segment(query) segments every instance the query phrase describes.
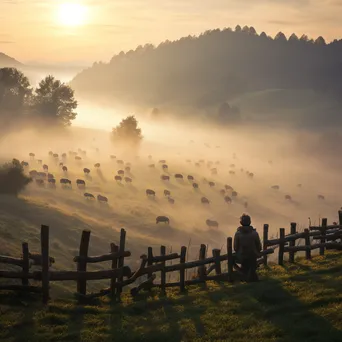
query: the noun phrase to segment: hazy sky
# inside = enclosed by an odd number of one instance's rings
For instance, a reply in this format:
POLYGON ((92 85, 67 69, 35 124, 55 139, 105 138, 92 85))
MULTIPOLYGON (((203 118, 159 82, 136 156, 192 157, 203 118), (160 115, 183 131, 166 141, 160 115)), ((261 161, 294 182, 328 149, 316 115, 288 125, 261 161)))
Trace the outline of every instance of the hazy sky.
MULTIPOLYGON (((314 38, 321 35, 329 40, 342 37, 342 0, 173 0, 77 0, 73 1, 53 0, 0 0, 0 51, 5 53, 23 62, 32 61, 51 61, 55 62, 78 61, 90 63, 96 60, 108 61, 115 53, 133 48, 140 44, 150 43, 157 44, 165 39, 173 40, 190 34, 196 35, 208 29, 234 27, 238 24, 252 26, 259 32, 264 31, 272 36, 281 31, 288 35, 294 32, 300 35, 305 33, 314 38), (87 9, 83 24, 72 27, 66 26, 58 15, 60 6, 68 1, 84 5, 87 9)), ((63 13, 71 23, 74 16, 76 23, 78 13, 63 13)))

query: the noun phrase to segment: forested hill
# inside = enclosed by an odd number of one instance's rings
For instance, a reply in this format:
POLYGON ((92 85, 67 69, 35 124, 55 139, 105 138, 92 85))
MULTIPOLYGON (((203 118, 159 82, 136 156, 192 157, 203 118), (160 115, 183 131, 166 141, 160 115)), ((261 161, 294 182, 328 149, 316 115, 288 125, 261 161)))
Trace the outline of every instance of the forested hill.
POLYGON ((20 62, 13 58, 1 52, 0 53, 0 67, 18 67, 22 65, 20 62))
POLYGON ((293 34, 289 37, 280 32, 273 39, 264 33, 257 34, 254 28, 236 26, 235 30, 227 29, 206 31, 198 37, 188 36, 172 42, 166 41, 155 47, 149 44, 137 47, 134 51, 122 52, 114 56, 109 63, 96 63, 76 76, 71 84, 80 95, 86 94, 88 98, 94 99, 98 96, 129 103, 133 102, 138 105, 157 107, 167 105, 189 105, 202 108, 218 105, 225 101, 230 101, 244 94, 271 89, 302 89, 318 91, 340 98, 342 91, 342 39, 328 43, 321 37, 314 40, 304 35, 300 37, 293 34))

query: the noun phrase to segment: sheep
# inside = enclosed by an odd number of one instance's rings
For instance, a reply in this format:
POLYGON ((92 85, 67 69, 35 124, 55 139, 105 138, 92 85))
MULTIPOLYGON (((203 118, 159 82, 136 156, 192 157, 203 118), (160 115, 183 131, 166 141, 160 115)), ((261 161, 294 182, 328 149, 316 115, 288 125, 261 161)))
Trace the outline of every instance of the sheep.
POLYGON ((170 177, 166 175, 162 175, 161 178, 161 180, 165 181, 169 181, 170 179, 170 177))
POLYGON ((38 172, 36 170, 32 170, 29 172, 29 176, 32 178, 34 178, 38 176, 38 172))
POLYGON ((229 204, 233 203, 232 202, 232 200, 229 196, 225 196, 224 199, 225 202, 229 204))
POLYGON ((55 188, 56 186, 56 180, 53 178, 49 179, 48 178, 48 183, 50 187, 51 188, 55 188))
POLYGON ((235 168, 235 164, 230 164, 230 168, 235 168))
POLYGON ((197 183, 193 183, 192 185, 194 189, 198 189, 199 187, 197 183))
POLYGON ((54 155, 53 153, 53 158, 57 159, 59 156, 56 152, 54 155))
POLYGON ((149 164, 148 167, 151 168, 155 168, 155 164, 149 164))
POLYGON ((121 182, 122 181, 122 177, 117 175, 113 178, 118 182, 121 182))
POLYGON ((63 187, 67 187, 71 186, 71 181, 69 179, 63 178, 61 180, 60 178, 60 183, 61 183, 63 187))
POLYGON ((325 197, 322 195, 318 195, 318 199, 321 200, 325 200, 325 197))
POLYGON ((249 178, 253 178, 254 177, 254 173, 249 173, 248 176, 249 178))
POLYGON ((210 181, 209 183, 208 183, 210 187, 214 187, 215 186, 215 182, 210 181))
POLYGON ((49 151, 48 154, 51 158, 53 156, 53 152, 51 151, 49 151))
POLYGON ((46 178, 46 173, 44 172, 38 172, 37 175, 41 178, 46 178))
POLYGON ((170 196, 171 194, 171 192, 169 190, 165 189, 164 192, 164 196, 170 196))
POLYGON ((124 175, 124 171, 122 170, 118 170, 117 173, 119 175, 124 175))
POLYGON ((42 160, 40 159, 36 161, 38 162, 37 163, 40 165, 42 164, 42 160))
POLYGON ((229 189, 229 191, 233 191, 234 190, 232 186, 228 185, 225 185, 225 189, 228 191, 229 189))
POLYGON ((90 173, 90 169, 86 168, 83 169, 84 174, 88 175, 90 173))
POLYGON ((292 199, 293 198, 289 195, 285 195, 285 199, 291 201, 292 199))
POLYGON ((77 161, 81 161, 83 159, 79 156, 75 156, 75 160, 77 161))
POLYGON ((63 167, 64 163, 62 162, 60 162, 59 165, 59 167, 63 167))
POLYGON ((232 192, 232 197, 237 197, 238 195, 239 194, 235 191, 232 192))
POLYGON ((206 197, 202 197, 201 199, 201 203, 204 204, 210 204, 210 202, 206 197))
POLYGON ((22 167, 28 167, 29 165, 29 163, 25 161, 22 161, 21 164, 22 167))
POLYGON ((77 179, 76 182, 77 186, 80 188, 84 188, 86 185, 85 181, 81 179, 77 179))
POLYGON ((155 197, 155 191, 150 189, 147 189, 146 191, 146 195, 149 196, 155 197))
POLYGON ((62 168, 63 172, 68 172, 68 170, 67 166, 63 166, 62 168))
POLYGON ((30 154, 29 152, 29 156, 32 160, 33 158, 34 160, 35 154, 31 152, 30 154))
POLYGON ((43 179, 37 179, 35 180, 37 185, 40 187, 44 187, 45 182, 44 181, 43 179))
POLYGON ((47 176, 48 179, 54 179, 54 175, 50 173, 48 173, 47 176))
POLYGON ((218 222, 213 220, 208 219, 207 218, 206 223, 209 228, 212 227, 218 228, 219 226, 218 222))
POLYGON ((230 176, 231 175, 235 175, 235 172, 233 171, 229 171, 230 176))
POLYGON ((224 196, 226 192, 226 190, 225 189, 221 189, 220 192, 221 195, 224 196))
POLYGON ((98 201, 101 202, 108 203, 108 198, 104 196, 100 195, 98 195, 97 198, 98 201))
POLYGON ((117 164, 119 165, 123 165, 124 163, 124 161, 122 160, 117 160, 117 164))
POLYGON ((167 170, 168 169, 168 165, 164 164, 163 163, 162 168, 163 170, 167 170))
POLYGON ((160 165, 161 164, 165 164, 166 162, 166 160, 159 160, 160 165))
POLYGON ((195 163, 196 168, 197 167, 200 167, 200 163, 195 163))
POLYGON ((66 155, 68 154, 64 153, 60 156, 64 159, 68 156, 66 155))
POLYGON ((110 159, 116 159, 116 156, 114 155, 110 155, 110 159))
POLYGON ((187 178, 189 181, 193 181, 194 179, 195 178, 191 175, 188 175, 187 178))
POLYGON ((156 224, 163 222, 166 224, 169 224, 170 222, 169 218, 165 216, 158 216, 156 219, 156 224))
POLYGON ((177 179, 183 179, 183 175, 181 174, 175 174, 174 178, 175 177, 177 179))
POLYGON ((174 204, 175 202, 175 200, 173 198, 169 197, 168 196, 168 201, 170 204, 174 204))
POLYGON ((212 170, 211 168, 211 174, 213 175, 217 175, 218 171, 217 173, 217 168, 213 168, 212 170))
POLYGON ((279 190, 280 189, 279 185, 274 185, 270 187, 275 190, 279 190))
POLYGON ((94 165, 95 168, 100 168, 100 163, 97 163, 95 164, 94 165))
POLYGON ((128 174, 129 172, 130 174, 131 168, 130 166, 126 166, 125 169, 125 170, 128 174))
POLYGON ((124 179, 126 183, 132 183, 132 179, 129 177, 125 177, 124 179))
POLYGON ((90 193, 84 193, 84 197, 88 199, 95 199, 94 195, 90 193))
POLYGON ((47 172, 48 170, 48 165, 44 164, 43 166, 43 170, 47 172))

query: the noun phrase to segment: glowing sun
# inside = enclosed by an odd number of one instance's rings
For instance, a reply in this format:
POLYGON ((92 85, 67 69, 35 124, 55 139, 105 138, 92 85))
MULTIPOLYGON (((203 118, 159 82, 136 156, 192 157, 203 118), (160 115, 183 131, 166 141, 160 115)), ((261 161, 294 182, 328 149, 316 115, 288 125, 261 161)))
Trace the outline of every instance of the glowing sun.
POLYGON ((58 13, 58 19, 60 24, 64 26, 80 26, 85 22, 87 9, 84 5, 77 3, 67 2, 69 3, 63 3, 59 6, 58 13))

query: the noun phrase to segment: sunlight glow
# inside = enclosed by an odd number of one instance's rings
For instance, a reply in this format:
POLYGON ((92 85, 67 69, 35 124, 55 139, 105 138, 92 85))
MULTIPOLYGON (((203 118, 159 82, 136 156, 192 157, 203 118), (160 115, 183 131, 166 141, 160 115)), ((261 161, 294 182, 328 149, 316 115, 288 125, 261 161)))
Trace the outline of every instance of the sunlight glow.
POLYGON ((79 3, 69 2, 67 3, 63 3, 59 6, 58 13, 58 20, 61 25, 66 26, 70 26, 74 27, 83 25, 86 19, 87 10, 86 6, 83 5, 79 3))

